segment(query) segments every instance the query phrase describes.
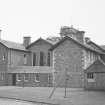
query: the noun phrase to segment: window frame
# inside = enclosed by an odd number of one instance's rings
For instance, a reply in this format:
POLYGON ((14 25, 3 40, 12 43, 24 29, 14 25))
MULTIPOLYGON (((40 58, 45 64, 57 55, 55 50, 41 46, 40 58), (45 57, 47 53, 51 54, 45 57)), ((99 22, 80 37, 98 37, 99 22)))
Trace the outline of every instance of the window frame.
POLYGON ((40 66, 44 66, 44 52, 42 51, 40 51, 40 63, 39 61, 40 65, 40 66))
POLYGON ((35 66, 36 66, 36 60, 37 56, 36 52, 33 52, 32 55, 32 65, 35 66))
POLYGON ((22 74, 21 73, 19 73, 16 75, 16 79, 17 81, 22 81, 22 78, 23 78, 22 74), (19 75, 21 76, 19 77, 19 75), (21 78, 21 79, 20 79, 21 78))
POLYGON ((2 57, 2 60, 5 61, 6 56, 5 52, 2 57))
POLYGON ((40 82, 40 77, 39 73, 35 73, 35 82, 40 82), (37 81, 37 77, 38 75, 38 79, 37 81))
POLYGON ((3 81, 4 79, 4 74, 6 73, 1 72, 0 75, 1 76, 0 80, 3 81))
POLYGON ((94 73, 87 73, 87 79, 94 79, 94 73))
POLYGON ((47 65, 50 66, 51 66, 51 54, 52 53, 48 52, 47 61, 47 65))
POLYGON ((29 81, 29 73, 24 73, 24 81, 27 81, 25 82, 29 81))
POLYGON ((28 64, 27 63, 27 56, 28 55, 24 54, 24 65, 28 64))
POLYGON ((48 83, 50 84, 52 82, 52 78, 51 74, 48 74, 48 83))

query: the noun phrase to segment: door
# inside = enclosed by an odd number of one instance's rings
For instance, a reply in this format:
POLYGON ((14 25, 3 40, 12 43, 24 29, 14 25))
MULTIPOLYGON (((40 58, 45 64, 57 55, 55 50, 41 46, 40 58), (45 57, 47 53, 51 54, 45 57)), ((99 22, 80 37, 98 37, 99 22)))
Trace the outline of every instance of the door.
POLYGON ((17 85, 16 84, 16 74, 13 74, 12 79, 13 82, 12 83, 13 86, 17 85))

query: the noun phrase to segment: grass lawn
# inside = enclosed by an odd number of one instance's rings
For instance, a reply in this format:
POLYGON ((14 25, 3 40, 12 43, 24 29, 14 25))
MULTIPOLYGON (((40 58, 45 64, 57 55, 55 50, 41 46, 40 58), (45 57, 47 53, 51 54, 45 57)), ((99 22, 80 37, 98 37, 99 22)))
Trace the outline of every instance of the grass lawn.
POLYGON ((24 100, 40 102, 50 103, 54 104, 67 105, 105 105, 105 92, 103 91, 86 91, 82 89, 70 88, 67 89, 67 96, 68 97, 64 98, 64 88, 57 88, 54 93, 51 99, 48 98, 51 93, 53 89, 54 88, 47 87, 49 88, 45 87, 47 88, 41 87, 14 87, 9 86, 5 87, 0 87, 0 97, 4 97, 20 99, 24 100))

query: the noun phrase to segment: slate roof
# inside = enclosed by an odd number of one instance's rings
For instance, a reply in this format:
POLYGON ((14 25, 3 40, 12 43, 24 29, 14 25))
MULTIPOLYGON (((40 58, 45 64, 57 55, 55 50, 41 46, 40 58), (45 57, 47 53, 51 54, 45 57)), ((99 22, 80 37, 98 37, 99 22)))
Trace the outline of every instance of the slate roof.
POLYGON ((99 59, 97 60, 84 71, 84 72, 88 72, 87 73, 89 72, 100 73, 105 73, 105 63, 101 60, 99 59))
MULTIPOLYGON (((28 48, 32 46, 37 43, 37 42, 41 40, 45 42, 46 43, 50 44, 52 46, 50 50, 53 50, 54 49, 67 39, 71 40, 83 47, 89 50, 96 52, 100 54, 105 54, 103 51, 105 51, 104 49, 92 42, 94 44, 102 50, 102 51, 95 49, 92 47, 85 44, 79 42, 79 41, 72 38, 68 36, 65 37, 56 41, 49 40, 45 40, 41 38, 40 38, 32 43, 28 46, 26 47, 28 48)), ((0 43, 7 47, 7 48, 17 50, 26 51, 30 51, 28 50, 27 50, 23 44, 18 43, 4 40, 0 40, 0 43)))
POLYGON ((71 40, 76 43, 85 48, 92 51, 96 52, 100 54, 105 54, 105 53, 104 53, 101 51, 95 49, 90 46, 87 45, 79 42, 79 41, 67 36, 65 37, 59 41, 59 42, 52 46, 50 50, 52 51, 53 50, 56 48, 62 43, 66 40, 71 40))
POLYGON ((4 40, 0 40, 0 44, 1 43, 5 46, 10 49, 20 50, 25 51, 27 51, 23 45, 18 43, 13 42, 4 40))
POLYGON ((53 45, 54 45, 59 42, 62 38, 61 37, 57 37, 53 36, 54 37, 49 37, 45 40, 47 41, 53 45))
POLYGON ((42 66, 9 66, 8 69, 8 73, 52 73, 53 72, 53 68, 52 67, 44 66, 40 67, 42 66))
POLYGON ((105 50, 105 45, 101 45, 100 47, 105 50))
POLYGON ((27 48, 27 49, 35 44, 39 41, 44 41, 44 42, 49 44, 52 45, 54 44, 49 41, 45 40, 41 38, 39 38, 39 39, 33 42, 25 48, 27 48))
POLYGON ((104 48, 103 48, 92 41, 90 41, 87 43, 95 49, 98 50, 105 52, 105 45, 104 48), (93 45, 94 45, 94 46, 93 47, 93 45))

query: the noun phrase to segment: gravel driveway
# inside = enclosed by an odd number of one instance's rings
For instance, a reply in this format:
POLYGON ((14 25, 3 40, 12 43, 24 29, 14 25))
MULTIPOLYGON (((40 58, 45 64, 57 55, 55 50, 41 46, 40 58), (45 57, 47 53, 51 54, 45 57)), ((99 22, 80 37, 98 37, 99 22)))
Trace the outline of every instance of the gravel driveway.
MULTIPOLYGON (((21 87, 16 87, 6 86, 4 87, 0 87, 0 97, 12 98, 24 100, 25 102, 25 100, 33 102, 43 102, 52 104, 56 104, 58 103, 60 105, 105 105, 105 91, 87 91, 83 89, 77 88, 67 88, 67 96, 68 97, 64 98, 64 88, 57 88, 54 93, 51 99, 48 98, 51 93, 53 89, 54 88, 48 87, 23 87, 25 88, 21 87)), ((30 103, 26 104, 24 104, 24 101, 23 104, 19 104, 21 105, 30 105, 30 103)), ((13 104, 16 105, 20 105, 18 104, 13 104)), ((0 105, 2 105, 1 102, 0 105)), ((5 103, 4 105, 6 105, 5 103)), ((8 103, 7 105, 9 105, 8 103)), ((12 105, 11 103, 10 105, 12 105)))

